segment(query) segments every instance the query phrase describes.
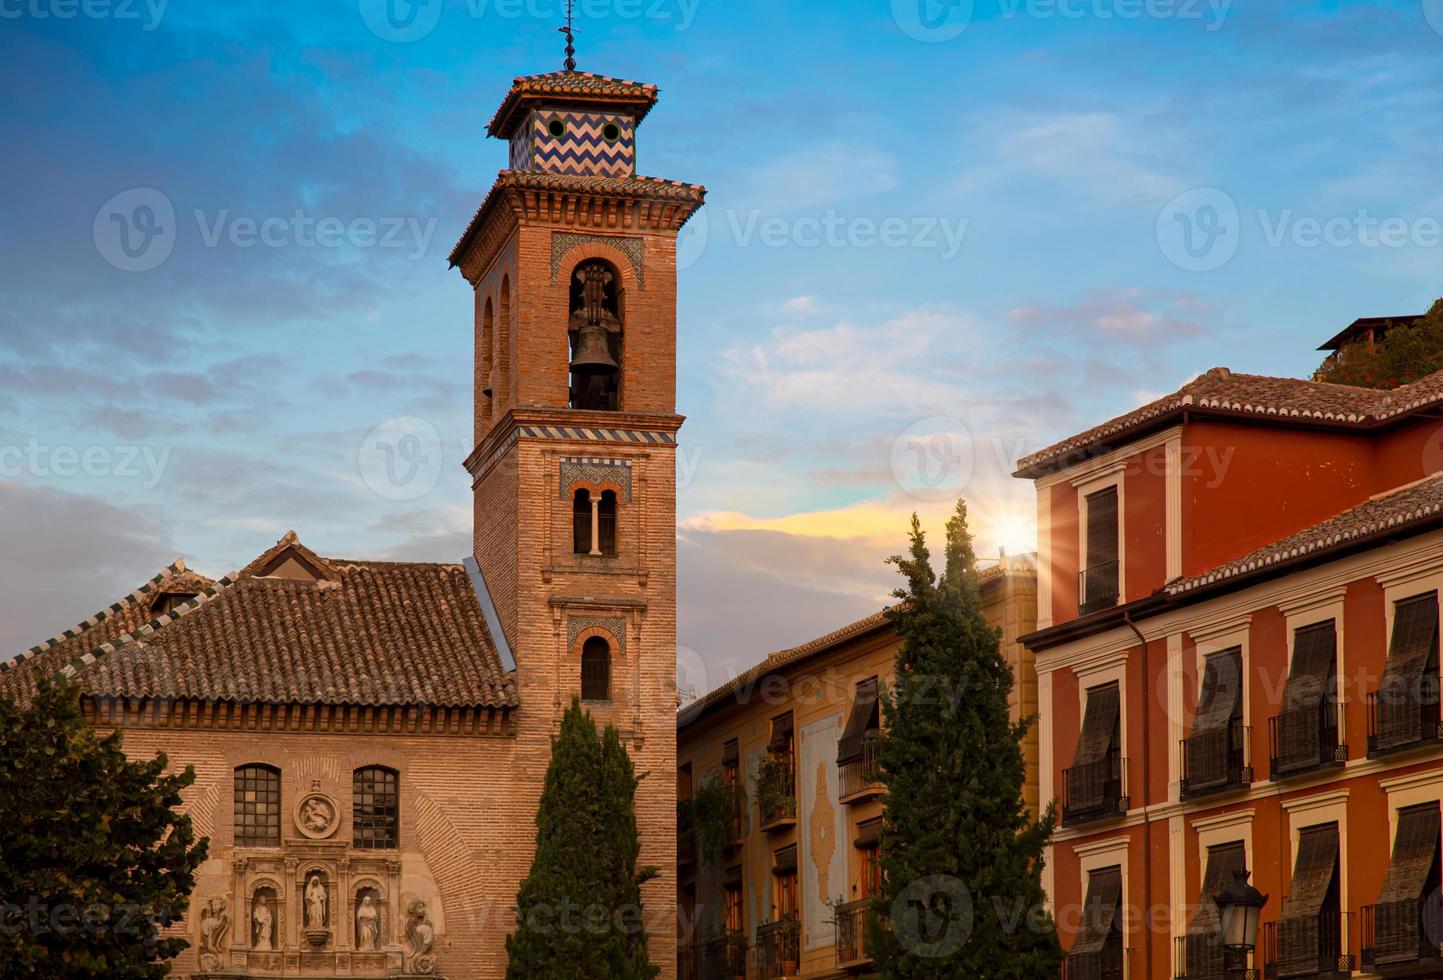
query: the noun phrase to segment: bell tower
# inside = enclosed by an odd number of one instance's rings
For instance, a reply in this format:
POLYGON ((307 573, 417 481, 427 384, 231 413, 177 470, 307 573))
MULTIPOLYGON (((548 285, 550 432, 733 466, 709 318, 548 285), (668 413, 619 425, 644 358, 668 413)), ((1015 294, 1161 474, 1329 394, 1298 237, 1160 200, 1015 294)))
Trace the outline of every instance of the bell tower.
MULTIPOLYGON (((562 711, 578 695, 600 723, 619 727, 639 772, 651 773, 638 790, 637 815, 642 838, 641 862, 663 870, 644 890, 653 959, 665 978, 675 977, 675 781, 675 452, 683 419, 676 414, 676 247, 679 230, 704 201, 705 188, 636 174, 636 130, 658 100, 656 86, 570 70, 517 78, 488 127, 489 136, 508 141, 510 167, 502 172, 450 257, 475 292, 475 449, 465 464, 474 481, 474 556, 515 662, 518 697, 515 791, 533 814, 562 711)), ((529 816, 515 846, 531 848, 529 816)))

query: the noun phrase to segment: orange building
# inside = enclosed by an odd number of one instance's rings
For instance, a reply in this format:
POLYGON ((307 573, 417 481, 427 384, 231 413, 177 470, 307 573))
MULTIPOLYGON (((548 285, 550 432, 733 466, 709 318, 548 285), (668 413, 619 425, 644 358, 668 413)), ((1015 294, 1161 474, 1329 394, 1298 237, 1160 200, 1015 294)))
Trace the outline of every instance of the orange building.
POLYGON ((1254 966, 1270 977, 1443 976, 1439 906, 1439 799, 1443 794, 1443 730, 1439 729, 1438 592, 1443 585, 1443 373, 1390 392, 1232 373, 1218 367, 1167 397, 1021 460, 1018 475, 1036 481, 1039 520, 1039 630, 1023 640, 1036 653, 1041 721, 1041 796, 1060 800, 1060 822, 1045 875, 1073 978, 1223 977, 1213 896, 1244 867, 1268 896, 1254 966))
MULTIPOLYGON (((681 710, 678 720, 680 978, 843 977, 865 972, 869 965, 862 917, 869 899, 880 890, 881 785, 875 781, 868 735, 881 727, 876 691, 891 678, 900 641, 882 612, 799 647, 779 652, 681 710), (688 800, 714 778, 743 788, 722 854, 701 854, 688 800)), ((984 614, 1003 633, 1000 641, 1018 679, 1013 698, 1013 718, 1035 713, 1035 690, 1030 655, 1017 639, 1035 628, 1036 568, 1031 557, 1004 558, 980 574, 984 614)), ((1034 738, 1023 749, 1029 765, 1026 802, 1035 809, 1037 744, 1034 738)))

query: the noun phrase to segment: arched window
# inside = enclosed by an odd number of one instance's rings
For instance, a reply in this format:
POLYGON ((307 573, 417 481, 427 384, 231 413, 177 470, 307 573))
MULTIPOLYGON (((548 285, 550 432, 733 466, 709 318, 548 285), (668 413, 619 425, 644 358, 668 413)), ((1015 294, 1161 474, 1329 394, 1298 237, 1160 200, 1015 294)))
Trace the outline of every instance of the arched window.
POLYGON ((614 558, 617 554, 617 495, 615 491, 607 490, 602 493, 598 508, 598 544, 601 555, 614 558))
MULTIPOLYGON (((482 400, 481 409, 483 419, 489 420, 494 402, 494 370, 496 353, 495 346, 495 318, 491 300, 486 298, 478 317, 478 331, 476 361, 476 386, 482 400)), ((478 291, 478 305, 483 302, 478 291)))
POLYGON ((602 637, 592 637, 584 643, 582 655, 582 701, 610 701, 611 652, 609 643, 602 637))
POLYGON ((591 495, 587 489, 580 489, 575 492, 573 507, 573 547, 576 554, 593 554, 593 511, 591 495))
POLYGON ((363 850, 396 849, 399 845, 399 778, 396 771, 382 767, 368 767, 355 770, 353 774, 353 813, 354 847, 363 850))
POLYGON ((280 830, 281 799, 279 770, 266 765, 250 765, 237 768, 234 773, 234 821, 235 843, 237 847, 279 847, 281 843, 280 830))
POLYGON ((568 327, 571 343, 571 407, 577 409, 614 412, 620 408, 620 385, 623 348, 620 278, 614 268, 604 261, 589 261, 578 266, 571 280, 569 305, 570 317, 568 327))
POLYGON ((502 281, 499 304, 497 336, 498 340, 498 375, 495 386, 496 399, 495 404, 511 395, 511 294, 509 276, 505 276, 502 281))

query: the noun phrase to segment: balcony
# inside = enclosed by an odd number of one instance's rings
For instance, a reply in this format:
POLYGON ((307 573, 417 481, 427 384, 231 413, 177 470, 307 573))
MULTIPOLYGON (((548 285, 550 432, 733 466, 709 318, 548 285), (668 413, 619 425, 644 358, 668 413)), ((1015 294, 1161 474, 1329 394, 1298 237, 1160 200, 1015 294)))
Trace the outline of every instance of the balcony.
POLYGON ((1079 957, 1068 956, 1063 962, 1060 976, 1061 980, 1127 980, 1126 960, 1132 949, 1122 947, 1120 943, 1108 943, 1100 952, 1079 957))
POLYGON ((1313 772, 1325 768, 1344 766, 1349 758, 1349 746, 1339 738, 1343 705, 1326 700, 1322 705, 1305 707, 1286 712, 1269 719, 1269 754, 1270 778, 1274 781, 1313 772), (1282 752, 1283 746, 1280 740, 1284 731, 1305 733, 1307 744, 1301 758, 1285 758, 1282 752))
POLYGON ((837 906, 835 916, 835 941, 836 963, 839 968, 851 970, 863 968, 871 964, 872 960, 867 948, 867 921, 873 905, 873 899, 864 899, 837 906))
POLYGON ((766 755, 758 764, 757 783, 758 810, 761 828, 765 833, 786 829, 796 824, 797 808, 795 781, 795 768, 791 757, 780 755, 766 755))
POLYGON ((1263 980, 1262 971, 1256 967, 1252 954, 1248 955, 1245 967, 1241 970, 1235 965, 1229 973, 1224 966, 1227 962, 1226 953, 1219 944, 1217 939, 1198 935, 1174 938, 1173 971, 1174 980, 1193 980, 1263 980), (1207 967, 1203 969, 1198 965, 1206 963, 1207 967), (1205 947, 1205 951, 1198 949, 1198 945, 1205 947))
POLYGON ((1427 689, 1404 692, 1402 698, 1406 701, 1397 712, 1391 712, 1393 724, 1390 731, 1380 731, 1379 718, 1379 693, 1369 695, 1367 701, 1368 729, 1368 754, 1371 759, 1423 747, 1443 744, 1443 720, 1440 715, 1437 678, 1428 678, 1427 689), (1414 720, 1407 716, 1416 711, 1416 729, 1409 723, 1414 720))
POLYGON ((776 980, 780 978, 797 976, 799 972, 800 954, 800 921, 795 917, 785 917, 777 921, 759 925, 756 931, 758 976, 760 980, 776 980))
POLYGON ((1131 807, 1126 785, 1127 762, 1116 749, 1101 761, 1069 768, 1063 772, 1062 818, 1064 826, 1072 826, 1124 816, 1131 807))
POLYGON ((878 776, 878 768, 876 762, 876 750, 872 740, 876 733, 869 732, 864 742, 861 758, 840 765, 840 801, 846 805, 856 804, 880 795, 884 792, 884 788, 878 776))
POLYGON ((1079 572, 1079 616, 1083 616, 1116 606, 1120 597, 1119 580, 1120 563, 1114 560, 1101 563, 1079 572))
POLYGON ((1399 920, 1396 913, 1383 916, 1383 925, 1378 924, 1377 906, 1366 906, 1361 911, 1361 961, 1364 970, 1388 977, 1443 977, 1443 907, 1436 901, 1428 901, 1418 908, 1415 921, 1399 920))
POLYGON ((1185 801, 1248 787, 1254 781, 1255 775, 1251 759, 1251 727, 1231 724, 1226 732, 1216 732, 1184 739, 1180 742, 1181 758, 1181 796, 1185 801), (1217 740, 1222 743, 1215 748, 1221 758, 1217 759, 1219 771, 1202 774, 1194 773, 1190 767, 1190 758, 1201 753, 1200 744, 1202 739, 1217 740))
POLYGON ((702 944, 700 961, 701 980, 731 980, 747 977, 748 946, 743 933, 732 932, 702 944))
POLYGON ((1267 923, 1264 927, 1263 945, 1264 955, 1264 973, 1268 980, 1302 980, 1306 978, 1323 978, 1346 977, 1356 968, 1356 962, 1351 950, 1350 939, 1351 915, 1347 913, 1326 914, 1320 918, 1316 932, 1317 949, 1293 950, 1282 947, 1278 922, 1267 923), (1318 966, 1316 970, 1312 969, 1313 962, 1318 966))

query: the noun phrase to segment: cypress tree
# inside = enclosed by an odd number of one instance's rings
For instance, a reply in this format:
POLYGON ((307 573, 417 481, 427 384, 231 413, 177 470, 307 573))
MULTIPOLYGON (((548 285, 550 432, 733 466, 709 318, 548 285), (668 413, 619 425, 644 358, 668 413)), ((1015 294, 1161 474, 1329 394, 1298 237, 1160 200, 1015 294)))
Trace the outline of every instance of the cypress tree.
POLYGON ((603 740, 592 718, 575 699, 565 714, 546 777, 537 817, 537 849, 530 872, 520 887, 517 904, 517 930, 507 939, 508 980, 650 980, 658 971, 649 963, 639 889, 649 874, 636 869, 640 846, 634 807, 637 777, 615 727, 608 726, 603 740))
POLYGON ((965 503, 960 502, 947 527, 945 572, 937 579, 918 519, 913 516, 910 555, 892 558, 906 581, 889 616, 902 641, 891 689, 882 694, 884 727, 876 755, 886 791, 881 847, 885 881, 870 931, 875 970, 883 980, 954 978, 1002 980, 1056 976, 1064 956, 1046 908, 1041 881, 1045 845, 1055 826, 1055 807, 1034 822, 1022 799, 1025 774, 1022 741, 1032 719, 1011 723, 1008 700, 1014 681, 999 644, 999 634, 983 618, 979 584, 965 503))

